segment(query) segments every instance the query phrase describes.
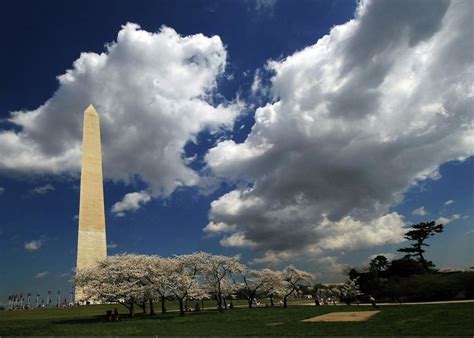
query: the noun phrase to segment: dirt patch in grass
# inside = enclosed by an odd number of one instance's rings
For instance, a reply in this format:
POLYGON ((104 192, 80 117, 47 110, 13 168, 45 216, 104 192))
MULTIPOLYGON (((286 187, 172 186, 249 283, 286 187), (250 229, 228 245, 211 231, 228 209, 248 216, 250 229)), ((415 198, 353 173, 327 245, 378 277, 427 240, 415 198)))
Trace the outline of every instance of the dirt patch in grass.
POLYGON ((303 320, 303 322, 349 322, 362 321, 366 321, 381 311, 356 311, 354 312, 335 312, 322 315, 313 317, 303 320))

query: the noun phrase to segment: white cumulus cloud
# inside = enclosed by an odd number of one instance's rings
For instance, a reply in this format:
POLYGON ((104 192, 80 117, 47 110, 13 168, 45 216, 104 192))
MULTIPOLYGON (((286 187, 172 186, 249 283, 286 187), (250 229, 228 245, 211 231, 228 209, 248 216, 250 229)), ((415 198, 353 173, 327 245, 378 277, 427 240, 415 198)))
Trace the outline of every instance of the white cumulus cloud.
POLYGON ((324 257, 322 257, 317 260, 317 262, 325 266, 326 270, 334 274, 342 274, 347 270, 349 266, 344 264, 339 263, 338 258, 334 256, 328 256, 324 257))
POLYGON ((230 236, 222 238, 219 243, 223 246, 226 247, 252 247, 256 244, 246 239, 244 234, 240 233, 234 233, 230 236))
POLYGON ((413 210, 412 213, 414 215, 420 216, 424 216, 428 214, 427 210, 422 206, 421 207, 413 210))
POLYGON ((221 222, 217 223, 215 223, 211 221, 207 225, 203 230, 204 233, 211 234, 216 233, 231 232, 235 230, 237 226, 233 225, 230 225, 226 223, 221 222))
POLYGON ((122 200, 117 202, 113 205, 111 210, 115 215, 120 217, 125 215, 125 212, 132 211, 136 211, 144 205, 148 203, 151 199, 150 195, 144 191, 136 192, 126 194, 122 199, 122 200))
POLYGON ((287 262, 295 258, 296 256, 295 252, 289 251, 276 251, 270 250, 265 252, 265 254, 261 257, 255 258, 249 263, 254 264, 258 264, 275 266, 283 262, 287 262))
POLYGON ((24 249, 31 252, 36 251, 37 251, 42 247, 43 241, 41 240, 30 240, 32 241, 25 242, 24 245, 24 249))
POLYGON ((453 215, 445 217, 444 216, 440 217, 436 220, 436 223, 440 223, 444 225, 448 224, 452 222, 460 219, 461 217, 461 215, 459 214, 453 214, 453 215))
MULTIPOLYGON (((320 255, 322 250, 340 250, 365 248, 403 241, 404 217, 388 210, 402 201, 405 192, 420 181, 439 178, 438 166, 448 161, 465 159, 474 153, 474 125, 472 121, 474 61, 474 31, 465 27, 472 27, 472 1, 360 1, 354 20, 335 27, 314 44, 279 61, 269 61, 265 69, 273 71, 269 90, 273 101, 255 111, 255 124, 244 142, 222 141, 209 151, 206 157, 208 165, 217 176, 234 180, 238 187, 213 202, 209 216, 212 223, 233 225, 240 242, 248 241, 264 256, 254 262, 269 262, 295 255, 310 251, 320 255)), ((226 240, 220 244, 231 245, 231 241, 226 240)))
POLYGON ((200 179, 199 175, 185 164, 183 146, 203 130, 215 131, 230 127, 241 108, 239 103, 213 103, 217 80, 225 71, 227 52, 219 36, 207 37, 201 34, 181 37, 173 28, 163 27, 156 33, 147 32, 135 24, 127 23, 118 33, 117 40, 106 45, 106 49, 103 53, 83 52, 70 69, 58 77, 59 87, 52 97, 35 110, 13 112, 9 120, 20 127, 21 131, 5 130, 0 132, 0 171, 10 171, 28 173, 78 173, 80 165, 83 111, 90 103, 94 104, 100 115, 104 171, 105 178, 128 181, 138 176, 148 184, 153 195, 169 195, 176 187, 197 185, 200 179))

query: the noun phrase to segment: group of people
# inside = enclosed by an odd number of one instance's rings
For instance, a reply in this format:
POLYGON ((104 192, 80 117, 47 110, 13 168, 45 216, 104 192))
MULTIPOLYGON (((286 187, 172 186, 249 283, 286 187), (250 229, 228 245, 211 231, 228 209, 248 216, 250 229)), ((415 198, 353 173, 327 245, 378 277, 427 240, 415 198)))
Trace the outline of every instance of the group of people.
POLYGON ((106 319, 109 321, 118 321, 119 319, 119 313, 117 308, 116 307, 113 311, 111 310, 107 310, 106 313, 106 319))
MULTIPOLYGON (((325 298, 315 297, 315 305, 317 306, 324 305, 328 305, 332 303, 334 305, 336 305, 337 301, 336 298, 325 298)), ((375 299, 372 295, 369 295, 369 300, 371 304, 374 308, 378 308, 378 306, 375 299)), ((355 298, 355 302, 358 306, 360 304, 358 300, 356 299, 355 298)), ((349 304, 350 306, 350 302, 346 302, 348 306, 349 304)))
POLYGON ((337 304, 337 300, 334 296, 334 298, 329 297, 327 298, 322 298, 317 296, 316 298, 315 296, 315 304, 316 306, 325 305, 335 305, 337 304))

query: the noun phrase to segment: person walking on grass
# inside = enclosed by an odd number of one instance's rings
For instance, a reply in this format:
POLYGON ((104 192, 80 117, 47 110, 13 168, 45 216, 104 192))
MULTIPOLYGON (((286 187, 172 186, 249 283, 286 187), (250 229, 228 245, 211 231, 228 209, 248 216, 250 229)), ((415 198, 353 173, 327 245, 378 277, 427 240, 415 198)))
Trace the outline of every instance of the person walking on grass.
POLYGON ((377 306, 375 298, 371 295, 369 295, 369 300, 371 304, 374 308, 378 308, 378 306, 377 306))

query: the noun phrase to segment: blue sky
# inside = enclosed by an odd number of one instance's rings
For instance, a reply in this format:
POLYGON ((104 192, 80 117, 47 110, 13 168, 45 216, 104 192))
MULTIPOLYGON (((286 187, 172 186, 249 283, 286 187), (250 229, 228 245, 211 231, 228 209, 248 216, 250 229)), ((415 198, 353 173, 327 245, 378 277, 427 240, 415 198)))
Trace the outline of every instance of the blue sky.
POLYGON ((473 190, 472 96, 467 95, 473 69, 472 55, 466 55, 474 29, 459 29, 463 22, 472 26, 472 2, 362 2, 360 6, 351 1, 180 1, 116 1, 112 4, 85 0, 79 5, 61 1, 1 3, 0 25, 6 33, 0 63, 4 80, 0 88, 0 298, 23 291, 66 289, 75 261, 79 197, 80 123, 83 110, 92 102, 101 115, 105 181, 104 186, 109 253, 130 252, 170 255, 201 250, 217 253, 238 254, 255 267, 281 267, 291 263, 315 273, 324 281, 341 280, 343 267, 364 265, 371 255, 382 253, 393 256, 403 244, 403 233, 411 224, 432 219, 447 223, 445 232, 431 239, 428 255, 438 267, 473 267, 473 190), (418 11, 426 12, 425 19, 416 21, 418 11))

